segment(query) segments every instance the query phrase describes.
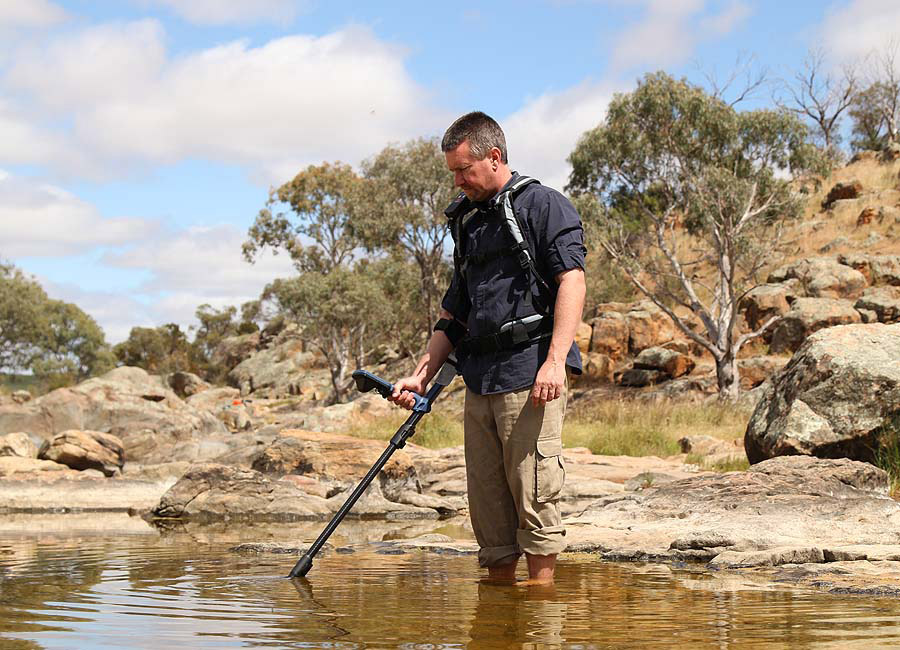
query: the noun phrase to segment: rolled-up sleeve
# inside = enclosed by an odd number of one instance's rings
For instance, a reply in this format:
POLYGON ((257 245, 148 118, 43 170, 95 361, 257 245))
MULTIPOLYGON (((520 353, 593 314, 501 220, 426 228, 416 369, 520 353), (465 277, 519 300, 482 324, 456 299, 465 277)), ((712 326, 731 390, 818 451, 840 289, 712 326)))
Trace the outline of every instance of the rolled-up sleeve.
POLYGON ((580 218, 572 203, 558 192, 553 191, 548 194, 547 201, 541 208, 541 228, 537 228, 539 250, 543 252, 543 260, 552 278, 561 273, 576 268, 585 269, 586 249, 584 245, 583 230, 580 218))

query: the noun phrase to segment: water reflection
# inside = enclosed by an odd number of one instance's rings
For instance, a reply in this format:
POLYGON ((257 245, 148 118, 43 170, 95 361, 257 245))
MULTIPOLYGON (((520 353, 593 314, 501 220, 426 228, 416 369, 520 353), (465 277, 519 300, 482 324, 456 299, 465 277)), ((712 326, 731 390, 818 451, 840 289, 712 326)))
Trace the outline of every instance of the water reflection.
MULTIPOLYGON (((203 648, 240 647, 302 648, 471 648, 479 650, 541 648, 689 648, 709 649, 760 648, 886 648, 900 645, 900 604, 896 601, 838 597, 755 584, 733 576, 664 566, 602 563, 587 555, 562 556, 554 586, 495 584, 485 580, 473 557, 419 553, 389 555, 372 546, 351 554, 328 552, 318 558, 308 579, 290 581, 283 578, 296 558, 282 555, 233 554, 227 548, 239 541, 294 541, 291 527, 183 530, 160 535, 155 529, 134 527, 113 534, 83 526, 71 533, 43 528, 39 536, 0 520, 0 648, 203 648)), ((353 539, 381 538, 361 522, 359 530, 349 527, 341 533, 353 539)), ((318 526, 298 536, 315 536, 318 526)))

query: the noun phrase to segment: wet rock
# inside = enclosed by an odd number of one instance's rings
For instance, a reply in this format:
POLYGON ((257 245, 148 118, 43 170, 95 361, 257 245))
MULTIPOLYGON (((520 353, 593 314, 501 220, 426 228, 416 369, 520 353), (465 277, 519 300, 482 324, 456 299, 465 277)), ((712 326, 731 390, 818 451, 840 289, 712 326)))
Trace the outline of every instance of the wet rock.
POLYGON ((865 276, 859 271, 832 258, 824 257, 802 258, 790 263, 772 272, 767 279, 768 283, 783 283, 793 279, 798 280, 806 294, 811 297, 826 298, 855 298, 859 296, 867 285, 865 276))
POLYGON ((900 412, 900 325, 871 324, 832 327, 813 334, 774 380, 757 405, 751 417, 744 439, 748 458, 753 464, 764 459, 787 454, 799 454, 872 460, 880 432, 894 426, 900 412))
POLYGON ((715 569, 727 568, 731 569, 744 567, 777 566, 790 563, 794 564, 812 562, 825 562, 823 550, 815 547, 777 547, 760 551, 749 551, 745 552, 731 551, 726 551, 718 555, 709 563, 709 567, 715 569))
POLYGON ((861 323, 862 318, 850 301, 830 298, 797 298, 793 303, 791 309, 776 323, 772 332, 770 350, 775 353, 797 350, 810 334, 822 329, 841 325, 861 323))
POLYGON ((0 437, 0 457, 9 456, 14 456, 28 458, 37 458, 38 448, 27 433, 21 432, 13 432, 0 437))
POLYGON ((210 521, 226 519, 250 519, 264 521, 271 521, 321 518, 331 513, 332 509, 325 499, 305 493, 290 483, 271 480, 259 472, 210 463, 192 466, 162 497, 152 513, 158 517, 210 521))
POLYGON ((875 320, 870 322, 892 323, 900 322, 900 286, 881 286, 868 288, 853 306, 860 312, 867 311, 875 314, 875 320))
POLYGON ((585 550, 596 549, 605 557, 626 557, 700 559, 704 554, 693 552, 714 543, 716 554, 728 551, 748 552, 782 548, 828 548, 853 544, 894 545, 900 533, 900 504, 887 496, 887 474, 871 465, 846 459, 821 459, 799 456, 789 456, 765 461, 751 467, 748 471, 701 475, 646 488, 640 492, 609 496, 595 501, 578 516, 565 519, 570 546, 585 550))
POLYGON ((38 453, 40 459, 53 461, 77 470, 95 469, 101 471, 106 477, 120 473, 125 461, 125 453, 121 440, 113 435, 97 431, 67 430, 44 442, 38 453))

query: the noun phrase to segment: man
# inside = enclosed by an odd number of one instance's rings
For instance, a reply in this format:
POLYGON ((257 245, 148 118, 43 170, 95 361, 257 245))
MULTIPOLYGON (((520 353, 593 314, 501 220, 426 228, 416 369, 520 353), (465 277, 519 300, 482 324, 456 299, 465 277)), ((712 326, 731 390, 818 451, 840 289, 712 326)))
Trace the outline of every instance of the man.
POLYGON ((519 175, 508 166, 505 137, 499 125, 485 113, 475 112, 460 117, 448 129, 441 143, 447 163, 462 194, 447 210, 456 245, 454 276, 442 302, 441 317, 413 374, 396 382, 391 401, 409 409, 414 405, 409 390, 421 394, 455 347, 467 389, 464 420, 468 497, 472 525, 480 547, 479 562, 494 579, 515 579, 517 560, 524 552, 531 582, 552 582, 558 552, 566 548, 558 501, 564 478, 561 437, 567 390, 566 368, 581 373, 581 358, 573 341, 584 303, 584 249, 581 222, 572 204, 559 193, 519 175), (515 227, 523 241, 516 247, 515 227))

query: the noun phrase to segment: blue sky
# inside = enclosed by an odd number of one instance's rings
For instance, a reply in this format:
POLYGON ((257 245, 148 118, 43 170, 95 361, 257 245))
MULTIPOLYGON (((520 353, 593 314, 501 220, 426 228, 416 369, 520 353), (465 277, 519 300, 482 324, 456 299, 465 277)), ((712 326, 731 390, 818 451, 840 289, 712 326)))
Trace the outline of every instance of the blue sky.
POLYGON ((306 165, 336 159, 356 165, 390 143, 439 134, 460 113, 479 108, 497 117, 507 132, 512 166, 560 188, 569 174, 566 159, 579 135, 600 122, 611 95, 632 89, 643 72, 660 69, 703 83, 704 71, 726 76, 740 56, 751 55, 775 77, 798 67, 809 48, 822 48, 835 66, 857 59, 900 33, 900 2, 889 0, 796 1, 710 0, 526 0, 518 2, 359 2, 307 0, 113 0, 102 1, 0 0, 0 257, 35 275, 52 296, 75 302, 98 320, 112 343, 124 339, 131 327, 177 322, 188 328, 199 303, 227 306, 255 298, 266 282, 292 272, 284 257, 265 257, 252 266, 242 261, 239 247, 271 187, 283 183, 306 165))

